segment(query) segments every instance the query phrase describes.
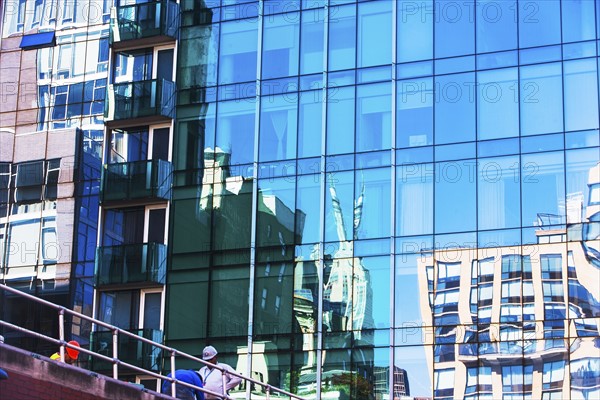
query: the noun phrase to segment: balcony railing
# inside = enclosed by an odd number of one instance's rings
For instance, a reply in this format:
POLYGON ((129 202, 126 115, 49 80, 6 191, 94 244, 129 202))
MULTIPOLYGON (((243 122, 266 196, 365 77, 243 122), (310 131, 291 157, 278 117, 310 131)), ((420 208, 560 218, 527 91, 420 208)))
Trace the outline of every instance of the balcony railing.
POLYGON ((164 160, 143 160, 132 162, 105 164, 102 171, 100 201, 104 204, 112 202, 119 202, 140 200, 151 201, 161 201, 168 200, 171 194, 172 174, 172 164, 164 160))
MULTIPOLYGON (((150 371, 160 371, 161 349, 147 343, 138 340, 129 336, 121 335, 118 339, 118 350, 119 358, 125 362, 150 371)), ((108 330, 91 332, 90 350, 109 357, 113 354, 113 332, 108 330)), ((161 330, 147 329, 128 329, 127 331, 137 336, 159 343, 163 342, 163 333, 161 330)), ((99 359, 91 358, 91 370, 99 372, 106 372, 112 370, 112 363, 99 359)))
POLYGON ((142 45, 144 41, 154 44, 177 40, 180 24, 180 11, 179 4, 173 1, 168 1, 164 0, 144 3, 125 5, 111 8, 110 38, 110 42, 113 47, 122 47, 125 45, 142 45))
POLYGON ((119 284, 132 284, 136 283, 165 284, 167 245, 156 243, 97 247, 96 260, 95 280, 96 286, 119 284))
POLYGON ((107 97, 105 103, 104 117, 107 125, 114 127, 157 122, 168 121, 174 118, 175 112, 175 100, 176 86, 174 82, 163 80, 150 80, 130 82, 116 83, 108 85, 107 90, 107 97))

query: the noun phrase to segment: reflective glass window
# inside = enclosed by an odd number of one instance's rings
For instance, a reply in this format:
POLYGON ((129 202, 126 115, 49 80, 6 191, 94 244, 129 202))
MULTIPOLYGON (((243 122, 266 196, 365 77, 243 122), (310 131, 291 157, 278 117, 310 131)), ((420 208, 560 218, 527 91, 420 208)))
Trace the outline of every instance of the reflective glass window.
POLYGON ((221 24, 220 40, 219 79, 219 83, 223 84, 252 81, 256 79, 257 50, 258 32, 257 28, 258 24, 258 19, 249 19, 245 20, 229 21, 221 24))
POLYGON ((325 241, 330 242, 334 242, 350 240, 354 237, 354 172, 336 172, 328 174, 327 178, 325 198, 325 241))
POLYGON ((473 54, 475 49, 475 23, 474 4, 466 2, 444 2, 434 1, 435 11, 435 57, 439 58, 473 54))
POLYGON ((433 174, 434 168, 433 164, 411 164, 397 167, 396 174, 396 235, 403 236, 419 235, 433 233, 433 174), (421 199, 416 202, 415 199, 421 199))
POLYGON ((211 86, 216 85, 217 80, 219 38, 220 24, 213 24, 211 25, 197 25, 181 29, 178 49, 177 78, 179 88, 191 89, 202 86, 211 86))
POLYGON ((598 102, 597 67, 595 59, 584 59, 582 60, 569 61, 564 63, 564 93, 565 131, 593 129, 598 129, 598 102))
POLYGON ((564 154, 559 152, 525 155, 521 157, 522 226, 542 226, 552 224, 563 224, 565 218, 559 209, 560 205, 564 200, 565 193, 564 178, 564 154), (539 195, 544 192, 544 196, 539 195))
POLYGON ((513 157, 505 157, 482 159, 477 162, 478 176, 477 188, 478 194, 477 200, 478 220, 478 229, 495 229, 520 227, 520 192, 519 157, 513 157))
POLYGON ((517 4, 516 0, 501 1, 489 0, 485 0, 476 2, 476 35, 477 52, 482 53, 493 52, 513 49, 517 47, 517 20, 516 16, 517 10, 517 4))
POLYGON ((521 67, 520 99, 521 131, 521 135, 529 135, 546 133, 559 132, 563 130, 562 83, 562 70, 560 62, 559 63, 543 64, 525 67, 521 67))
POLYGON ((344 87, 342 88, 332 88, 328 89, 327 110, 327 135, 326 148, 327 154, 337 154, 350 153, 354 151, 354 120, 351 116, 355 115, 355 87, 344 87))
POLYGON ((259 161, 283 160, 296 158, 297 108, 297 94, 289 95, 285 95, 268 96, 262 97, 261 106, 260 128, 259 139, 259 161))
POLYGON ((335 5, 329 8, 329 49, 328 53, 329 61, 328 70, 338 70, 354 68, 356 59, 356 5, 347 5, 341 6, 335 5))
POLYGON ((480 139, 494 139, 519 136, 519 108, 518 85, 518 71, 515 67, 506 69, 477 72, 477 137, 480 139))
POLYGON ((298 116, 298 158, 317 156, 321 154, 322 132, 322 114, 323 110, 322 95, 322 91, 309 91, 299 93, 300 98, 298 116))
POLYGON ((474 179, 474 170, 475 162, 470 160, 456 162, 436 163, 436 170, 435 195, 435 233, 474 231, 476 219, 476 179, 474 179))
POLYGON ((397 59, 398 63, 422 60, 433 59, 433 23, 434 19, 433 6, 433 0, 426 0, 417 2, 410 0, 399 0, 397 8, 397 59), (414 39, 419 37, 419 41, 414 39))
POLYGON ((440 144, 471 141, 475 140, 475 127, 476 119, 475 108, 476 98, 475 73, 466 73, 453 75, 437 76, 435 80, 435 143, 440 144))
POLYGON ((560 10, 560 0, 532 0, 530 1, 518 1, 519 29, 519 43, 520 47, 528 47, 541 46, 559 43, 561 38, 560 21, 561 17, 560 10))
POLYGON ((298 60, 299 54, 300 20, 300 13, 287 13, 289 14, 276 15, 265 18, 263 27, 262 68, 262 75, 263 79, 297 75, 299 64, 298 60))
POLYGON ((589 40, 595 39, 595 33, 594 2, 586 0, 570 0, 561 2, 562 12, 562 36, 563 42, 569 42, 589 40))
POLYGON ((300 51, 300 73, 304 74, 323 72, 324 23, 324 18, 322 10, 307 10, 302 13, 300 51))
POLYGON ((242 164, 251 163, 253 159, 253 151, 248 150, 254 148, 255 116, 255 105, 254 101, 246 100, 248 101, 234 101, 220 102, 218 105, 217 126, 216 147, 226 154, 229 154, 231 164, 242 164))
POLYGON ((430 145, 433 144, 433 107, 434 103, 433 86, 433 78, 416 79, 399 81, 397 85, 397 103, 396 141, 397 147, 410 147, 430 145))
POLYGON ((358 63, 357 67, 366 67, 378 65, 391 64, 392 44, 390 32, 392 31, 392 2, 385 1, 383 2, 372 2, 359 4, 358 9, 358 63))
POLYGON ((391 127, 391 83, 379 83, 381 84, 362 85, 357 87, 357 97, 356 112, 357 116, 356 129, 356 151, 368 151, 386 149, 391 148, 391 139, 390 135, 391 127))
POLYGON ((358 172, 355 178, 355 197, 354 220, 355 238, 360 239, 386 237, 390 235, 391 227, 390 203, 391 195, 391 171, 387 168, 380 168, 378 169, 368 169, 358 172))

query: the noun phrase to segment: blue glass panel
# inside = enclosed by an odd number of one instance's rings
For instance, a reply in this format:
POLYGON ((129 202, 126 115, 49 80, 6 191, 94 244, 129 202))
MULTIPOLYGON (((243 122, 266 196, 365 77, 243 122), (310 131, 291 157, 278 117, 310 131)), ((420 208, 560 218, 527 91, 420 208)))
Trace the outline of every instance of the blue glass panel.
POLYGON ((313 75, 304 76, 300 77, 300 82, 299 84, 300 90, 310 90, 321 89, 323 86, 323 74, 318 73, 313 75))
POLYGON ((297 178, 296 207, 296 227, 297 243, 313 243, 319 241, 320 229, 319 230, 320 218, 320 203, 314 200, 320 198, 320 175, 305 175, 297 178))
POLYGON ((434 19, 433 6, 433 0, 426 0, 417 2, 410 0, 399 0, 397 8, 397 62, 406 62, 431 59, 433 58, 433 23, 434 19), (419 37, 419 41, 414 39, 419 37))
MULTIPOLYGON (((433 232, 433 190, 434 168, 433 164, 410 164, 397 167, 396 172, 396 235, 404 236, 430 234, 433 232), (414 200, 419 198, 419 202, 414 200)), ((402 251, 401 248, 396 251, 402 251)))
POLYGON ((397 84, 397 120, 396 147, 410 147, 430 145, 433 144, 433 108, 434 104, 433 85, 433 78, 418 79, 399 81, 397 84))
POLYGON ((577 132, 567 132, 565 136, 565 146, 567 149, 571 148, 592 147, 596 147, 600 145, 600 136, 598 135, 598 131, 594 130, 589 131, 577 132))
POLYGON ((564 137, 562 133, 558 134, 526 137, 521 138, 521 153, 530 153, 547 151, 558 150, 562 150, 564 146, 564 137))
POLYGON ((509 51, 505 52, 487 54, 477 55, 477 69, 482 70, 486 69, 490 69, 514 66, 518 65, 518 51, 509 51))
POLYGON ((490 0, 485 0, 476 2, 477 52, 480 53, 493 52, 517 48, 517 5, 515 0, 502 1, 490 0))
POLYGON ((387 149, 391 148, 391 130, 392 120, 391 107, 392 103, 391 94, 391 82, 389 83, 383 83, 367 85, 362 85, 357 87, 356 122, 356 151, 369 151, 387 149))
POLYGON ((385 1, 383 2, 372 2, 359 4, 358 9, 358 63, 357 67, 365 67, 388 64, 391 64, 392 46, 392 39, 390 33, 392 30, 392 1, 385 1))
POLYGON ((355 181, 355 189, 354 228, 354 239, 381 238, 389 236, 391 231, 391 202, 391 170, 388 168, 380 168, 376 169, 367 169, 356 172, 355 181))
POLYGON ((564 63, 564 88, 565 130, 570 131, 578 130, 599 129, 598 103, 597 65, 595 57, 591 59, 575 60, 564 63))
POLYGON ((354 226, 353 222, 354 218, 354 171, 327 173, 326 191, 325 196, 325 241, 332 242, 342 242, 350 240, 354 237, 354 226))
POLYGON ((348 85, 355 84, 355 70, 347 70, 345 71, 333 72, 328 74, 328 87, 335 87, 344 86, 348 85))
POLYGON ((540 46, 559 43, 561 39, 560 30, 560 0, 532 0, 530 1, 520 1, 518 5, 519 7, 518 13, 519 17, 519 43, 520 47, 527 47, 540 46))
POLYGON ((597 48, 596 41, 587 41, 589 42, 584 42, 565 44, 563 46, 563 60, 592 57, 596 56, 597 52, 597 48))
POLYGON ((292 77, 288 78, 275 79, 267 81, 262 81, 260 87, 262 96, 270 96, 285 93, 290 93, 285 97, 291 102, 296 102, 297 98, 297 92, 299 88, 298 83, 298 77, 292 77))
POLYGON ((317 156, 321 154, 322 132, 322 114, 323 108, 321 91, 300 92, 299 116, 298 127, 298 157, 306 157, 317 156))
POLYGON ((328 109, 327 116, 327 135, 326 148, 327 154, 340 154, 354 152, 354 118, 348 116, 355 115, 355 87, 346 87, 344 88, 333 88, 328 90, 328 94, 327 105, 328 109))
POLYGON ((558 132, 563 131, 562 83, 562 72, 560 63, 530 66, 521 68, 520 102, 521 120, 521 135, 527 135, 558 132))
POLYGON ((515 154, 519 153, 519 138, 514 138, 512 139, 506 139, 486 141, 482 141, 478 142, 478 157, 487 157, 505 155, 515 154))
POLYGON ((428 76, 433 75, 433 62, 429 61, 423 62, 417 62, 405 64, 401 64, 397 66, 396 75, 396 79, 403 79, 419 77, 428 76))
POLYGON ((339 6, 335 5, 329 8, 329 63, 328 70, 338 70, 351 68, 355 68, 356 48, 356 5, 351 5, 339 6))
POLYGON ((302 13, 300 51, 300 74, 307 74, 324 71, 323 61, 324 33, 324 13, 320 10, 307 10, 302 13))
POLYGON ((436 105, 435 110, 435 143, 438 144, 469 141, 475 140, 475 98, 476 94, 475 77, 474 73, 461 74, 442 76, 436 77, 435 84, 436 95, 435 96, 436 105))
POLYGON ((439 163, 436 164, 435 200, 435 233, 456 232, 473 231, 476 227, 476 181, 474 172, 476 164, 474 160, 466 160, 462 161, 439 163))
POLYGON ((392 76, 392 68, 389 66, 385 66, 381 67, 373 67, 357 71, 357 84, 376 82, 387 81, 391 80, 392 76))
POLYGON ((228 101, 219 103, 218 108, 217 126, 216 147, 220 149, 226 154, 230 154, 230 164, 244 164, 252 162, 253 158, 254 141, 255 121, 255 103, 252 101, 228 101))
POLYGON ((396 161, 397 165, 418 163, 431 162, 433 161, 433 146, 427 146, 425 147, 418 147, 409 149, 401 150, 396 150, 396 161))
MULTIPOLYGON (((262 97, 261 108, 260 128, 259 141, 259 160, 263 161, 291 159, 296 157, 297 110, 297 101, 290 101, 290 97, 285 95, 262 97)), ((297 94, 292 98, 297 99, 297 94)))
POLYGON ((520 193, 519 160, 518 156, 483 159, 479 159, 477 167, 478 175, 477 189, 478 193, 477 203, 478 217, 478 229, 496 229, 520 227, 520 193))
POLYGON ((24 35, 21 40, 20 47, 23 50, 30 50, 42 48, 47 47, 51 47, 55 45, 55 34, 52 30, 52 32, 47 32, 32 34, 24 35))
POLYGON ((465 143, 446 145, 435 146, 435 161, 444 161, 464 159, 470 158, 474 158, 476 154, 476 145, 474 142, 465 143))
POLYGON ((454 73, 467 72, 475 70, 475 56, 464 56, 438 60, 435 61, 435 73, 438 75, 454 73))
POLYGON ((586 0, 571 0, 561 2, 562 10, 562 34, 563 42, 569 42, 589 40, 594 39, 596 35, 594 2, 586 0))
POLYGON ((518 70, 515 68, 510 68, 504 69, 481 72, 477 73, 478 91, 477 116, 478 139, 490 139, 519 136, 519 109, 518 86, 518 70))
POLYGON ((262 79, 298 75, 298 68, 300 25, 300 13, 292 13, 272 16, 264 19, 263 31, 262 66, 262 79))
POLYGON ((474 4, 467 2, 451 2, 435 2, 435 56, 436 58, 457 56, 471 54, 475 54, 475 25, 474 4))
POLYGON ((538 48, 526 49, 519 51, 519 62, 521 65, 528 64, 535 64, 544 62, 561 61, 561 47, 557 45, 555 46, 547 46, 538 48))
POLYGON ((556 216, 552 220, 552 224, 559 224, 564 223, 564 212, 561 212, 560 207, 561 202, 564 202, 565 191, 564 174, 564 156, 563 152, 554 152, 550 153, 540 153, 522 156, 521 163, 522 199, 522 226, 529 226, 538 225, 545 222, 537 219, 542 215, 556 216), (545 193, 541 197, 540 193, 545 193))
POLYGON ((238 82, 252 81, 256 79, 256 65, 258 33, 257 29, 258 23, 258 19, 250 19, 248 20, 243 20, 227 22, 221 24, 219 75, 219 83, 224 84, 238 82))

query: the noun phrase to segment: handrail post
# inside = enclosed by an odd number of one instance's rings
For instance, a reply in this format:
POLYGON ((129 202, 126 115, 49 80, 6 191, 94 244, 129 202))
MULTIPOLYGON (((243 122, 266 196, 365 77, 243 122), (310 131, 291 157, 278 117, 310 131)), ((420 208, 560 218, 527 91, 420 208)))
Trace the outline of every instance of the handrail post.
POLYGON ((113 377, 114 379, 118 379, 118 331, 116 328, 112 330, 113 353, 113 377))
POLYGON ((271 388, 270 384, 269 386, 268 384, 266 387, 266 400, 270 400, 271 388))
MULTIPOLYGON (((175 356, 176 352, 172 349, 170 357, 171 371, 171 377, 176 379, 175 368, 175 356)), ((176 397, 176 383, 174 379, 171 383, 171 391, 172 397, 176 397)))
POLYGON ((64 323, 64 309, 60 307, 59 312, 59 339, 61 343, 59 351, 60 357, 61 362, 65 362, 65 348, 64 344, 65 340, 64 323))
POLYGON ((226 387, 226 375, 224 371, 221 371, 222 383, 223 399, 228 399, 228 397, 226 387))

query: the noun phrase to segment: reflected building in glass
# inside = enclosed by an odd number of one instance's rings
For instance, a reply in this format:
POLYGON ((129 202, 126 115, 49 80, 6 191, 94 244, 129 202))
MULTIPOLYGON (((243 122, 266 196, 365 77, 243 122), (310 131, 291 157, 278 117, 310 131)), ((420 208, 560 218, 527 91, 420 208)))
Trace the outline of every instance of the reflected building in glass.
MULTIPOLYGON (((6 155, 31 133, 73 128, 92 131, 102 145, 102 180, 96 181, 97 223, 90 228, 96 254, 87 260, 85 310, 96 317, 197 356, 207 343, 219 349, 220 359, 245 375, 313 399, 527 398, 532 399, 590 399, 600 397, 600 146, 598 100, 598 42, 600 3, 592 0, 486 0, 457 2, 437 0, 215 0, 79 2, 11 0, 4 7, 2 37, 3 73, 19 46, 46 9, 58 28, 35 31, 54 35, 27 39, 21 53, 37 61, 19 69, 37 82, 25 115, 4 106, 2 128, 2 161, 19 168, 19 161, 55 160, 51 152, 31 160, 6 155), (77 30, 79 11, 101 7, 102 23, 77 30), (85 64, 70 57, 86 49, 85 64)), ((160 372, 163 368, 161 353, 122 344, 130 361, 160 372)), ((91 332, 91 347, 110 352, 112 346, 106 332, 91 332)), ((235 398, 266 398, 256 387, 240 386, 230 393, 235 398)), ((6 209, 19 202, 9 182, 6 209)), ((149 376, 129 376, 148 387, 157 388, 149 376)), ((5 215, 4 232, 18 218, 5 215)), ((4 267, 4 281, 18 270, 4 267)))

